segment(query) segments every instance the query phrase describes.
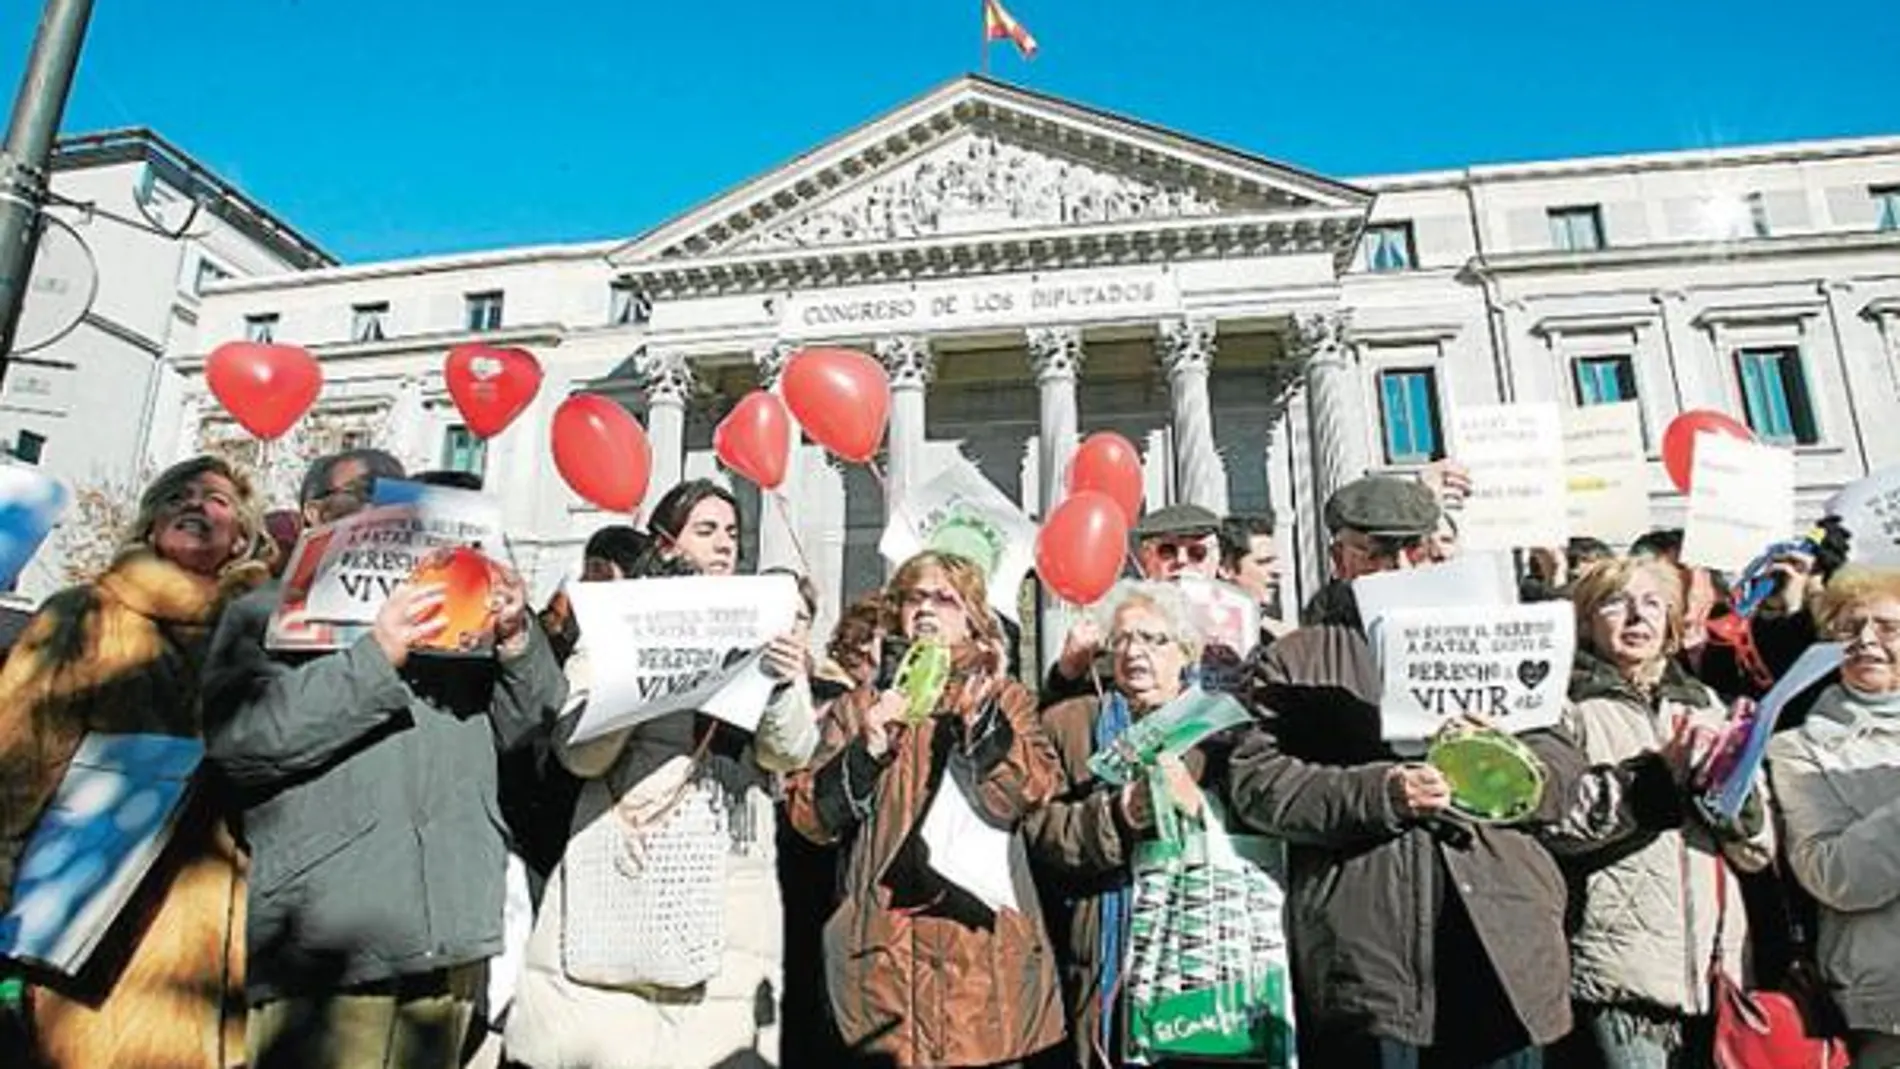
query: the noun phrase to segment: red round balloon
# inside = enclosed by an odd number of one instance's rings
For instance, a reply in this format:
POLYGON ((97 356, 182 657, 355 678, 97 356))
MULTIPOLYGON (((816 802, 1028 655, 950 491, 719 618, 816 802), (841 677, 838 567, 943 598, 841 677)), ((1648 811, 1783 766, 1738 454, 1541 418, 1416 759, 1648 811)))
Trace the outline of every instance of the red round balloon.
POLYGON ((1105 493, 1089 490, 1074 494, 1052 511, 1038 534, 1036 549, 1037 572, 1042 582, 1064 600, 1079 606, 1097 601, 1111 589, 1119 577, 1127 551, 1129 521, 1121 506, 1105 493))
POLYGON ((1125 518, 1131 523, 1139 516, 1144 493, 1144 480, 1140 456, 1131 442, 1122 435, 1112 432, 1097 432, 1084 440, 1075 453, 1068 470, 1067 487, 1070 494, 1091 490, 1105 493, 1122 508, 1125 518))
POLYGON ((1672 421, 1664 434, 1661 451, 1665 469, 1671 481, 1681 492, 1688 493, 1691 488, 1696 435, 1704 433, 1719 434, 1751 442, 1755 440, 1749 428, 1721 412, 1701 409, 1683 412, 1672 421))
POLYGON ((519 348, 501 348, 469 343, 452 349, 445 360, 444 375, 448 391, 469 430, 478 437, 486 439, 500 433, 524 411, 539 390, 543 377, 541 366, 532 354, 519 348))
POLYGON ((726 466, 764 489, 777 489, 786 478, 791 442, 790 420, 783 403, 778 397, 764 390, 754 390, 746 395, 715 428, 713 438, 714 452, 726 466))
POLYGON ((605 510, 630 513, 639 506, 647 490, 651 472, 651 448, 644 429, 627 410, 605 397, 581 392, 564 400, 553 416, 551 434, 555 463, 562 477, 578 495, 605 510))
POLYGON ((251 342, 227 342, 212 351, 203 370, 210 390, 238 423, 256 437, 268 440, 280 437, 313 405, 322 387, 322 370, 317 360, 302 347, 251 342))
POLYGON ((781 377, 781 389, 788 408, 811 438, 837 455, 855 463, 867 463, 873 458, 884 436, 890 405, 889 381, 884 368, 872 357, 854 350, 835 348, 806 348, 792 355, 781 377))

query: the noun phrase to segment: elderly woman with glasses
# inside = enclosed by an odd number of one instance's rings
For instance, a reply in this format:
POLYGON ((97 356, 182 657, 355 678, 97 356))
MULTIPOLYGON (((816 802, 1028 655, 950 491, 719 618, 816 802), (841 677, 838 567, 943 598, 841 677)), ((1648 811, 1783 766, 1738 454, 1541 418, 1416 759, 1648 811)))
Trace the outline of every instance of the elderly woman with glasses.
MULTIPOLYGON (((1176 700, 1185 690, 1188 669, 1200 660, 1202 641, 1178 588, 1166 582, 1125 582, 1105 600, 1104 629, 1112 656, 1112 686, 1101 695, 1069 699, 1044 712, 1044 725, 1061 759, 1064 786, 1057 798, 1029 817, 1024 826, 1050 915, 1069 1009, 1073 1064, 1086 1069, 1100 1056, 1110 1065, 1122 1064, 1113 1009, 1126 943, 1135 844, 1154 828, 1153 807, 1145 782, 1119 787, 1098 780, 1090 769, 1090 757, 1113 743, 1132 723, 1176 700)), ((1183 761, 1163 758, 1173 796, 1191 809, 1198 808, 1201 795, 1195 779, 1211 780, 1222 761, 1209 755, 1219 747, 1206 742, 1183 761)))
POLYGON ((1784 819, 1787 859, 1794 876, 1819 905, 1818 964, 1846 1021, 1855 1066, 1900 1066, 1900 773, 1900 581, 1900 570, 1851 567, 1835 574, 1818 601, 1815 613, 1823 636, 1844 646, 1840 681, 1823 693, 1800 728, 1779 734, 1770 744, 1767 760, 1784 819))
MULTIPOLYGON (((100 578, 52 596, 30 623, 0 675, 0 906, 7 904, 17 873, 44 877, 49 869, 82 877, 89 859, 83 852, 60 859, 53 850, 22 857, 30 835, 89 732, 201 737, 204 728, 199 682, 210 630, 226 597, 264 582, 274 550, 249 478, 222 459, 202 455, 170 467, 145 490, 121 553, 100 578)), ((27 993, 35 1045, 25 1064, 76 1069, 161 1066, 200 1069, 244 1062, 243 863, 217 785, 202 778, 134 899, 110 922, 85 972, 79 978, 47 981, 27 993)), ((23 916, 45 915, 29 905, 23 916)))
POLYGON ((1618 771, 1596 782, 1552 840, 1582 878, 1581 921, 1573 936, 1572 991, 1582 1023, 1610 1069, 1669 1069, 1707 1064, 1711 1006, 1708 969, 1719 948, 1721 966, 1739 983, 1749 931, 1737 872, 1760 871, 1774 855, 1773 829, 1758 785, 1735 823, 1714 821, 1692 798, 1691 773, 1728 717, 1711 689, 1686 674, 1676 657, 1683 634, 1684 592, 1678 570, 1659 559, 1635 558, 1599 562, 1584 570, 1573 589, 1579 643, 1563 725, 1594 766, 1618 771))
POLYGON ((817 843, 847 841, 842 902, 825 927, 825 952, 829 995, 842 1038, 857 1054, 894 1066, 966 1067, 1014 1065, 1061 1042, 1065 1029, 1051 950, 1020 830, 1025 818, 1054 794, 1061 770, 1039 724, 1034 694, 1005 674, 1003 638, 988 605, 980 566, 962 557, 927 551, 901 565, 888 587, 885 624, 889 643, 932 644, 948 653, 948 677, 939 689, 861 687, 838 700, 824 719, 822 742, 810 766, 787 780, 788 805, 795 828, 817 843), (944 804, 962 807, 973 820, 1010 834, 1005 848, 974 860, 1006 868, 1010 902, 999 901, 997 889, 982 897, 944 875, 922 841, 927 813, 944 804))

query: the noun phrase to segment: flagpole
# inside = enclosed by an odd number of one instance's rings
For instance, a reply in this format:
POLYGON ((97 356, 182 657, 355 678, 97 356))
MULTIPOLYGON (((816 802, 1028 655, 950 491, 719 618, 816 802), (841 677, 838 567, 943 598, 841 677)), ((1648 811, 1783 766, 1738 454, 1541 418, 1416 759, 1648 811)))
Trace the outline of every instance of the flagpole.
POLYGON ((990 37, 988 23, 987 0, 979 0, 980 25, 982 42, 980 71, 985 76, 989 76, 990 37))

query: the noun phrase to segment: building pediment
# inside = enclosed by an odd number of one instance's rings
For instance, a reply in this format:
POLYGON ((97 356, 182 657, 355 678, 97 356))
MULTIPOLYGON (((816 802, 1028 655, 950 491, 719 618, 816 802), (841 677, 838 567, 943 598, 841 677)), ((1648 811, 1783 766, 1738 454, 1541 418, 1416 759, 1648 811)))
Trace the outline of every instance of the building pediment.
POLYGON ((714 262, 861 254, 898 245, 979 245, 989 240, 1075 231, 1136 230, 1220 223, 1286 223, 1289 238, 1301 226, 1304 247, 1349 246, 1372 195, 1347 185, 1128 119, 972 76, 955 81, 615 250, 614 263, 633 270, 698 261, 714 262))

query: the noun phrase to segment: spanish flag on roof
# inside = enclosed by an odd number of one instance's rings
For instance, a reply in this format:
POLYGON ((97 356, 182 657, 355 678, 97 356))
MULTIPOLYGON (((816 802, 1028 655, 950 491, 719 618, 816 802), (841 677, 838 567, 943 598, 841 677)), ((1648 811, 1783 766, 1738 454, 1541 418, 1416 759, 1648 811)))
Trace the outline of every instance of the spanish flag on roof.
POLYGON ((1004 8, 1000 0, 983 0, 984 33, 986 42, 1007 39, 1012 41, 1025 59, 1033 58, 1039 48, 1033 35, 1004 8))

